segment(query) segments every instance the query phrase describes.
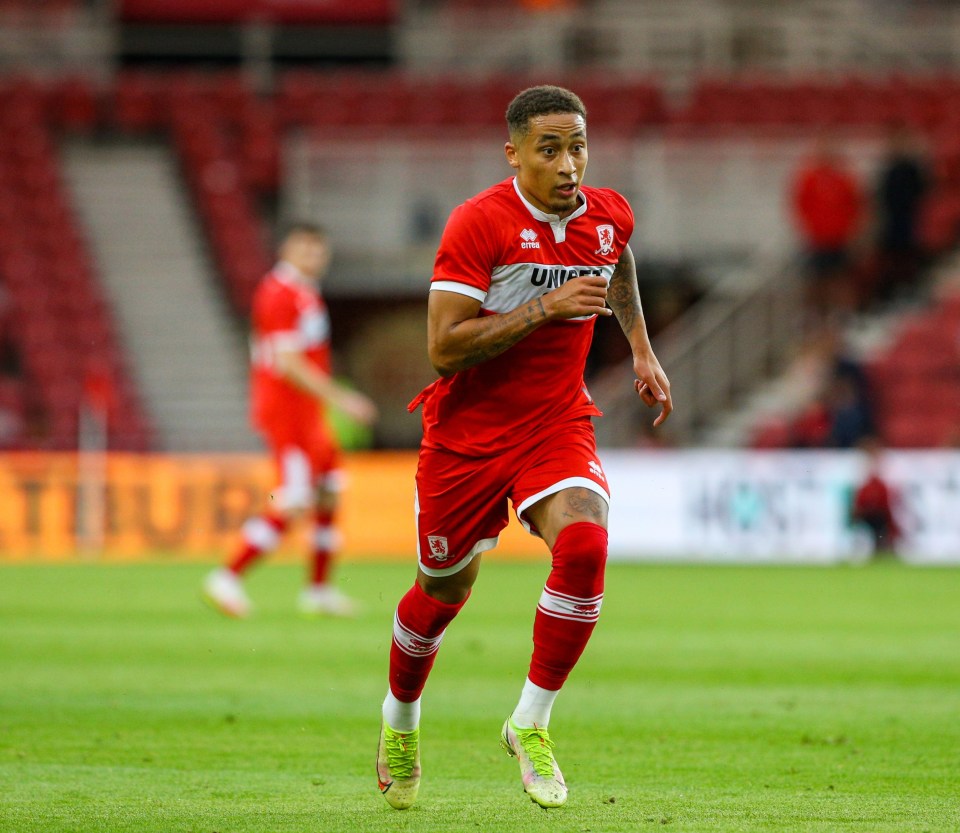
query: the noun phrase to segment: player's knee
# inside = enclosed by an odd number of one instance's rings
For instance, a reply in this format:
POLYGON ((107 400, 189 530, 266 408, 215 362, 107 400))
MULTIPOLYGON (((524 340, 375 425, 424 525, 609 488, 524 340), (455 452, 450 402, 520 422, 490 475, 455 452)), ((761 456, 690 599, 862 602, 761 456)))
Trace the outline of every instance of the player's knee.
POLYGON ((275 512, 282 514, 290 520, 296 520, 303 516, 312 507, 314 499, 311 489, 307 486, 286 484, 273 492, 273 508, 275 512))
POLYGON ((469 596, 477 574, 472 562, 465 569, 451 575, 434 576, 426 574, 422 570, 418 572, 417 582, 427 595, 446 604, 462 604, 469 596))
POLYGON ((563 572, 575 583, 593 585, 602 580, 607 557, 608 545, 608 531, 601 525, 590 522, 577 522, 565 527, 558 536, 553 548, 553 568, 563 572))
POLYGON ((279 544, 283 529, 286 525, 286 519, 281 515, 271 522, 268 518, 261 516, 252 517, 243 524, 242 533, 244 540, 249 544, 264 552, 272 552, 279 544))

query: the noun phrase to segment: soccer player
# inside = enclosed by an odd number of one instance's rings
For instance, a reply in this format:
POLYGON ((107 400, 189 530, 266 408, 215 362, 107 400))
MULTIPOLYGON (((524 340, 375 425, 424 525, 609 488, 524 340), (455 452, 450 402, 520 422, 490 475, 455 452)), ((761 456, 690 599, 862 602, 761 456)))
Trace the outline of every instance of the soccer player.
POLYGON ((308 583, 299 596, 299 610, 306 615, 353 615, 356 605, 329 581, 336 539, 334 521, 340 477, 338 447, 324 420, 325 405, 332 404, 354 419, 369 425, 377 418, 376 406, 365 396, 340 385, 331 378, 330 321, 318 287, 332 257, 328 237, 323 228, 306 222, 291 225, 279 246, 279 261, 257 287, 252 304, 251 389, 253 422, 270 449, 276 466, 276 485, 269 508, 244 522, 240 547, 226 565, 210 573, 203 584, 203 595, 210 604, 228 616, 245 617, 252 607, 241 578, 254 563, 277 547, 282 535, 294 519, 309 513, 313 522, 308 583))
POLYGON ((401 810, 415 802, 420 782, 419 728, 421 695, 447 626, 465 604, 478 573, 482 553, 493 548, 508 520, 508 498, 523 526, 546 542, 553 562, 534 617, 532 658, 517 706, 502 727, 501 744, 519 763, 524 790, 541 807, 556 807, 565 803, 568 791, 556 761, 548 728, 555 698, 585 648, 600 613, 607 548, 608 487, 597 453, 591 417, 602 415, 584 385, 583 373, 596 316, 615 314, 632 348, 635 389, 647 407, 661 406, 653 425, 660 425, 673 410, 669 382, 651 348, 640 303, 634 257, 628 244, 635 223, 628 202, 613 190, 582 186, 587 162, 586 109, 575 93, 553 86, 537 86, 518 93, 507 109, 506 159, 516 174, 461 204, 449 217, 437 254, 428 305, 428 355, 441 378, 422 391, 409 408, 423 407, 423 435, 416 478, 418 572, 414 585, 399 602, 395 616, 377 764, 379 789, 389 804, 401 810))

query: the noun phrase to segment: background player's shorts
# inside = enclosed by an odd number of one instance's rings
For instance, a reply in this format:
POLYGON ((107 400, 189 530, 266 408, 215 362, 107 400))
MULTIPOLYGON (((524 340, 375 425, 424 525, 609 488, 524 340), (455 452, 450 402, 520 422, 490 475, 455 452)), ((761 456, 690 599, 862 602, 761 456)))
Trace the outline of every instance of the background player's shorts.
POLYGON ((307 508, 313 503, 318 487, 334 493, 342 488, 343 475, 341 468, 340 452, 336 442, 324 424, 319 421, 308 428, 264 430, 264 437, 271 450, 275 467, 276 486, 272 492, 274 502, 281 511, 307 508))
POLYGON ((538 534, 524 515, 525 510, 540 500, 565 488, 580 487, 591 489, 609 503, 609 492, 597 453, 593 425, 588 417, 552 427, 547 435, 539 435, 499 456, 475 458, 431 448, 421 448, 416 479, 416 512, 420 568, 429 575, 446 575, 463 569, 475 556, 496 546, 499 534, 508 524, 508 499, 512 501, 519 520, 533 534, 538 534))

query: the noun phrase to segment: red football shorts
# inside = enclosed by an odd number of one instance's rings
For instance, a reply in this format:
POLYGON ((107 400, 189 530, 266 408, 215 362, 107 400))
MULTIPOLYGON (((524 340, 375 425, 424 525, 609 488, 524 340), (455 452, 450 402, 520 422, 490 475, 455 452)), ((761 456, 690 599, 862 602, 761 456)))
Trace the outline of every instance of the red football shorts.
POLYGON ((476 555, 495 547, 500 533, 508 524, 508 499, 513 505, 519 520, 531 534, 538 534, 524 516, 525 510, 540 500, 565 488, 580 487, 591 489, 609 503, 609 491, 597 453, 593 425, 588 417, 553 427, 546 436, 540 435, 498 456, 474 458, 432 448, 421 448, 416 479, 416 513, 420 569, 429 575, 447 575, 463 569, 476 555))
POLYGON ((327 491, 339 491, 342 485, 342 476, 339 447, 325 424, 320 419, 305 426, 272 426, 263 430, 264 439, 269 447, 274 461, 276 486, 271 495, 279 510, 303 509, 312 505, 317 489, 321 488, 327 491))

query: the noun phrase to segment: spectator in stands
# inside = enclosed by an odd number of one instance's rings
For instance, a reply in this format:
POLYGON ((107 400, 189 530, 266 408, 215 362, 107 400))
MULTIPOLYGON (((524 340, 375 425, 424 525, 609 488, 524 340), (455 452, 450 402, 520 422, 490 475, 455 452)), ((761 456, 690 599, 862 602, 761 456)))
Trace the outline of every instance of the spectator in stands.
POLYGON ((807 276, 806 298, 808 315, 814 328, 829 319, 853 311, 855 306, 851 269, 854 243, 862 225, 864 201, 860 184, 846 163, 834 140, 825 134, 818 139, 811 157, 803 162, 795 173, 791 183, 791 206, 794 223, 801 242, 807 276))
POLYGON ((855 376, 835 372, 829 384, 828 395, 828 407, 830 415, 830 432, 827 444, 833 448, 854 448, 866 437, 872 434, 874 428, 872 412, 868 401, 863 394, 855 376))
POLYGON ((308 582, 298 601, 304 615, 352 615, 356 605, 331 582, 331 570, 337 535, 334 523, 340 479, 339 450, 324 419, 326 405, 337 406, 345 415, 368 425, 378 416, 374 404, 366 397, 335 382, 331 377, 330 316, 317 289, 331 259, 330 246, 325 230, 310 223, 296 223, 289 229, 279 248, 279 262, 261 281, 254 296, 252 312, 252 401, 254 422, 272 451, 278 481, 268 509, 244 523, 239 547, 225 566, 210 573, 203 586, 204 598, 219 611, 236 618, 248 615, 251 604, 240 579, 251 566, 277 547, 292 520, 309 512, 313 525, 308 582))
POLYGON ((830 326, 820 331, 816 344, 818 372, 817 395, 792 423, 791 446, 803 448, 853 448, 875 433, 875 423, 873 398, 869 380, 861 363, 852 355, 843 341, 841 328, 830 326))
POLYGON ((873 552, 874 556, 893 555, 900 532, 895 515, 897 497, 894 491, 882 476, 881 465, 881 448, 875 437, 864 439, 861 445, 868 457, 868 470, 865 478, 855 489, 851 510, 851 520, 866 526, 870 533, 873 552))
POLYGON ((930 178, 927 165, 916 139, 906 126, 898 125, 893 128, 889 137, 887 151, 880 170, 876 192, 876 207, 878 215, 878 237, 877 241, 878 273, 875 297, 882 302, 916 296, 924 265, 925 255, 919 232, 920 217, 929 188, 930 178))
POLYGON ((844 343, 841 330, 834 328, 827 337, 829 377, 827 385, 829 405, 832 416, 830 446, 836 448, 854 448, 876 432, 874 398, 869 379, 861 362, 851 354, 848 346, 844 343))

